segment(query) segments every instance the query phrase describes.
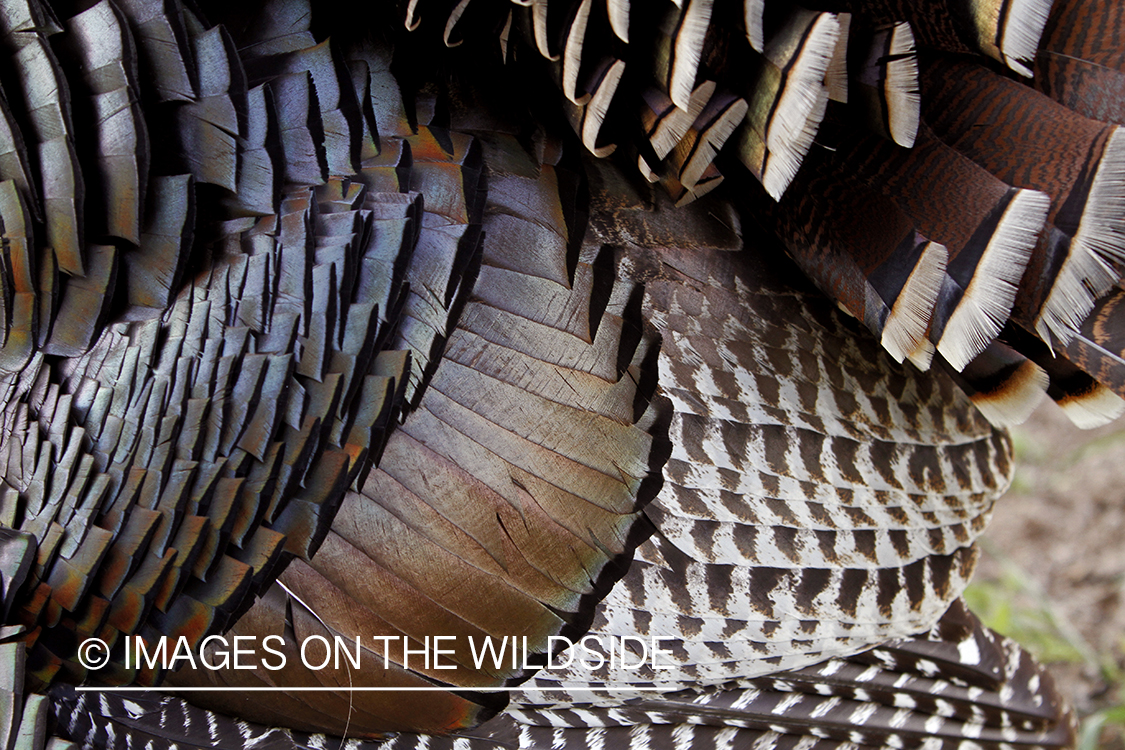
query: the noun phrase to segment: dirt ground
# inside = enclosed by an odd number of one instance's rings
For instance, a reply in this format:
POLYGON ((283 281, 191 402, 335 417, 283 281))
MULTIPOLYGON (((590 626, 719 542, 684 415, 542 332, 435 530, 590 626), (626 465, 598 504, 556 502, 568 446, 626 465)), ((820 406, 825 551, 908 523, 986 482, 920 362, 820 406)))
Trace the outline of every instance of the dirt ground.
POLYGON ((1012 636, 1052 666, 1052 673, 1083 719, 1081 749, 1125 750, 1125 417, 1097 430, 1083 431, 1074 427, 1054 403, 1047 400, 1024 426, 1012 430, 1018 464, 1011 491, 999 502, 983 543, 981 564, 969 597, 971 604, 991 626, 1012 636))

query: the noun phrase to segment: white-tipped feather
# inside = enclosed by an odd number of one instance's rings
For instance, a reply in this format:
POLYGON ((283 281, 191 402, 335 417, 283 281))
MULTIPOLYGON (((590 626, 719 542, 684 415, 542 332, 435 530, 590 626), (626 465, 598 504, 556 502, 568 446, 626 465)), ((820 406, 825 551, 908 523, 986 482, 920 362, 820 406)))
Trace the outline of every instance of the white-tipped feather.
POLYGON ((687 109, 674 108, 658 120, 651 132, 650 143, 657 156, 662 159, 667 156, 686 134, 701 113, 715 91, 716 85, 715 81, 703 81, 693 92, 687 109))
POLYGON ((675 57, 672 69, 669 94, 673 102, 679 107, 685 109, 689 106, 704 42, 710 22, 714 0, 689 0, 675 43, 675 57))
POLYGON ((1125 262, 1125 139, 1120 128, 1115 127, 1106 144, 1081 217, 1073 242, 1081 247, 1087 247, 1107 260, 1125 262))
POLYGON ((706 122, 696 122, 696 129, 702 130, 698 137, 682 141, 679 147, 689 152, 680 173, 680 180, 684 187, 694 191, 703 175, 734 130, 742 121, 749 106, 742 98, 736 98, 720 106, 709 106, 700 118, 706 122))
POLYGON ((1057 402, 1074 425, 1081 429, 1091 429, 1102 426, 1116 419, 1125 412, 1125 400, 1112 391, 1096 382, 1091 391, 1078 395, 1065 397, 1057 402))
POLYGON ((555 61, 559 59, 559 55, 552 55, 550 51, 549 42, 547 38, 547 26, 548 0, 531 0, 533 19, 533 33, 537 47, 541 55, 548 60, 555 61))
POLYGON ((630 0, 606 0, 607 10, 611 28, 615 35, 623 42, 628 43, 629 39, 630 0))
MULTIPOLYGON (((828 67, 831 62, 840 30, 839 21, 834 14, 820 13, 807 32, 807 36, 788 70, 778 102, 767 128, 766 141, 768 152, 763 183, 767 191, 775 200, 779 199, 795 175, 815 137, 827 105, 828 95, 824 82, 828 67)), ((766 56, 777 65, 776 57, 767 47, 766 56)), ((787 36, 781 33, 777 45, 786 44, 780 38, 787 36)))
POLYGON ((765 49, 764 30, 764 0, 744 0, 744 21, 748 40, 754 50, 761 52, 765 49))
POLYGON ((1094 306, 1098 298, 1112 287, 1117 278, 1113 268, 1087 248, 1076 247, 1072 239, 1068 255, 1056 274, 1049 293, 1035 321, 1035 332, 1044 341, 1051 345, 1053 336, 1064 345, 1070 341, 1094 306))
POLYGON ((979 262, 975 272, 947 323, 937 347, 938 352, 959 372, 993 341, 1007 319, 1013 305, 1020 281, 1040 232, 1044 227, 1050 204, 1049 195, 1036 191, 1020 189, 1010 202, 979 262))
POLYGON ((648 163, 643 156, 638 156, 638 169, 644 178, 651 183, 655 183, 659 181, 659 176, 648 163))
POLYGON ((934 345, 927 339, 922 341, 918 348, 913 351, 907 356, 907 360, 922 372, 928 371, 932 364, 933 357, 936 351, 934 345))
POLYGON ((581 66, 584 41, 591 8, 592 0, 582 0, 579 6, 575 17, 567 33, 562 58, 562 86, 564 95, 572 102, 576 104, 584 104, 589 98, 589 94, 579 97, 577 93, 577 81, 581 66))
POLYGON ((793 107, 791 112, 783 115, 781 105, 771 123, 770 134, 774 133, 775 127, 784 133, 784 137, 768 138, 766 164, 762 182, 766 190, 775 200, 779 200, 796 174, 815 137, 826 110, 828 101, 828 90, 821 85, 814 92, 807 90, 803 94, 810 95, 813 101, 804 118, 797 120, 795 114, 797 107, 793 107), (791 116, 794 121, 793 126, 782 125, 791 116))
POLYGON ((600 158, 610 155, 616 148, 615 143, 600 148, 596 145, 601 126, 625 68, 625 62, 617 59, 604 75, 584 108, 581 131, 583 143, 592 154, 600 158))
POLYGON ((683 187, 679 195, 674 195, 676 207, 681 207, 697 200, 716 188, 723 182, 724 178, 714 164, 709 164, 695 185, 691 188, 683 187))
POLYGON ((1098 297, 1116 283, 1118 276, 1113 269, 1113 264, 1125 262, 1125 138, 1116 127, 1107 142, 1088 196, 1078 228, 1071 241, 1070 253, 1057 274, 1049 294, 1036 321, 1035 330, 1042 339, 1049 342, 1051 333, 1065 344, 1073 336, 1098 297))
POLYGON ((1030 78, 1033 74, 1028 65, 1035 58, 1052 5, 1052 0, 1014 0, 1008 5, 999 47, 1005 62, 1013 71, 1030 78))
POLYGON ((473 0, 461 0, 451 12, 446 24, 443 35, 443 42, 448 47, 456 47, 463 43, 463 40, 455 42, 451 42, 451 38, 453 30, 469 4, 473 0))
POLYGON ((978 393, 971 397, 972 402, 993 425, 1002 428, 1018 425, 1026 421, 1041 401, 1049 385, 1049 377, 1045 370, 1029 361, 1025 361, 1005 384, 1002 390, 993 394, 978 393))
MULTIPOLYGON (((948 258, 947 248, 940 243, 929 242, 902 288, 885 322, 882 334, 882 345, 897 361, 901 362, 912 355, 925 342, 937 298, 945 275, 948 258)), ((926 366, 928 370, 929 361, 927 357, 926 366)))
POLYGON ((725 178, 714 164, 710 164, 701 176, 692 190, 695 198, 697 199, 705 195, 721 185, 725 178))
POLYGON ((848 81, 847 58, 848 40, 850 28, 851 13, 840 13, 837 17, 840 26, 840 30, 833 56, 825 77, 830 100, 846 104, 848 100, 848 81))
POLYGON ((507 62, 508 56, 509 42, 513 17, 513 13, 509 11, 504 25, 499 35, 499 40, 501 51, 501 59, 507 62))
POLYGON ((410 31, 415 31, 420 24, 421 20, 416 17, 417 11, 418 0, 411 0, 409 1, 405 16, 405 27, 410 31))
POLYGON ((921 102, 915 39, 908 22, 897 23, 891 35, 890 58, 886 65, 884 93, 888 109, 888 123, 891 137, 894 142, 906 148, 913 147, 919 126, 921 102))

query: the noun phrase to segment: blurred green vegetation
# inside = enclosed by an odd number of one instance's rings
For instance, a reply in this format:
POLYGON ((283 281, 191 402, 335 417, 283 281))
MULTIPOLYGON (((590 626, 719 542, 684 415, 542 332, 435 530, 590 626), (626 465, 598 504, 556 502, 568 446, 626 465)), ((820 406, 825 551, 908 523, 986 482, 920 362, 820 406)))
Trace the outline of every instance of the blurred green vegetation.
MULTIPOLYGON (((1096 709, 1081 716, 1077 750, 1125 750, 1125 669, 1112 654, 1098 654, 1065 619, 1057 613, 1048 598, 1031 577, 985 538, 980 541, 985 551, 1001 563, 1003 574, 996 580, 979 580, 968 587, 963 595, 968 605, 988 627, 1018 642, 1041 662, 1048 665, 1066 663, 1081 665, 1088 672, 1098 674, 1106 687, 1096 709)), ((1125 653, 1125 634, 1119 645, 1119 653, 1125 653)))

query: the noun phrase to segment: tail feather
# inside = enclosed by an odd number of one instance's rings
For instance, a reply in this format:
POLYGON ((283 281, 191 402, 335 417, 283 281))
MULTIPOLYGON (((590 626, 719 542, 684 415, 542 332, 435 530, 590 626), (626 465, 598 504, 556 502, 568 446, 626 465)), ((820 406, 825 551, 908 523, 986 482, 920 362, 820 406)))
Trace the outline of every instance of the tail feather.
POLYGON ((837 169, 832 160, 819 154, 811 159, 792 190, 776 206, 776 224, 790 254, 810 278, 881 339, 893 358, 902 361, 924 347, 946 268, 948 253, 945 247, 924 237, 913 222, 889 197, 837 169))
POLYGON ((644 95, 645 107, 642 111, 642 119, 649 142, 657 158, 663 160, 687 133, 689 129, 699 116, 715 91, 716 85, 715 81, 704 81, 698 85, 692 93, 688 107, 684 108, 677 107, 663 92, 654 88, 647 90, 644 95))
POLYGON ((674 171, 676 180, 687 190, 694 190, 706 181, 705 177, 715 158, 735 129, 742 121, 748 109, 747 103, 740 98, 722 94, 712 98, 672 153, 669 160, 669 166, 674 171))
POLYGON ((1085 117, 1110 123, 1125 124, 1125 75, 1121 71, 1091 61, 1073 57, 1049 47, 1040 51, 1036 59, 1034 83, 1037 89, 1073 111, 1085 117))
POLYGON ((662 41, 657 49, 655 73, 656 79, 678 108, 687 109, 690 105, 691 95, 696 85, 696 76, 704 51, 704 43, 711 21, 713 0, 684 0, 682 7, 668 10, 662 26, 665 32, 667 41, 662 41))
POLYGON ((1065 352, 1056 352, 1023 329, 1016 325, 1008 325, 1003 338, 1030 360, 1047 373, 1049 377, 1048 394, 1062 409, 1075 425, 1083 429, 1089 429, 1103 425, 1125 413, 1125 400, 1067 358, 1065 352))
POLYGON ((1121 330, 1115 323, 1125 309, 1125 292, 1116 288, 1095 304, 1093 310, 1083 323, 1079 334, 1074 336, 1066 346, 1065 353, 1068 359, 1119 396, 1125 397, 1125 340, 1122 340, 1121 330))
POLYGON ((1088 62, 1114 70, 1125 72, 1125 53, 1121 51, 1118 30, 1123 20, 1120 8, 1113 4, 1083 2, 1079 0, 1057 0, 1053 3, 1040 46, 1041 51, 1059 53, 1067 57, 1088 62))
POLYGON ((926 66, 923 76, 924 112, 936 135, 1004 181, 1040 190, 1052 196, 1048 221, 1073 238, 1073 243, 1109 262, 1119 260, 1125 247, 1125 228, 1122 224, 1121 148, 1115 127, 1084 119, 1017 83, 1009 81, 986 70, 961 63, 943 63, 926 66), (969 126, 966 114, 981 105, 994 112, 993 117, 969 126), (1001 150, 988 145, 998 139, 1011 143, 1011 150, 1001 150))
MULTIPOLYGON (((850 311, 882 335, 896 355, 927 367, 936 349, 959 370, 985 349, 1012 315, 1043 337, 1067 340, 1090 304, 1112 284, 1110 269, 1125 249, 1120 239, 1117 151, 1113 128, 1064 113, 1028 88, 965 58, 951 63, 949 52, 990 56, 1020 73, 1028 73, 1041 37, 1047 50, 1064 50, 1097 36, 1063 19, 1086 11, 1060 10, 1048 24, 1048 6, 1040 0, 1011 3, 976 0, 969 10, 947 2, 820 4, 826 11, 778 10, 766 14, 763 3, 744 2, 740 14, 705 1, 675 3, 662 14, 642 19, 615 4, 527 2, 525 36, 553 70, 572 123, 591 152, 605 157, 621 145, 648 183, 660 182, 679 205, 697 199, 731 176, 730 165, 714 162, 712 155, 729 136, 730 150, 776 199, 785 192, 817 135, 829 98, 848 99, 846 82, 853 91, 848 111, 836 119, 861 123, 899 144, 913 145, 920 136, 924 150, 894 155, 886 146, 866 163, 887 177, 873 179, 905 206, 919 233, 936 243, 913 277, 903 270, 877 287, 848 261, 842 261, 848 281, 821 279, 850 311), (927 162, 940 150, 962 177, 937 190, 932 184, 884 185, 905 174, 923 178, 949 172, 927 162), (715 102, 710 82, 744 79, 736 93, 748 106, 742 122, 715 102), (989 154, 987 145, 1015 137, 1020 145, 1010 150, 1043 155, 1025 176, 1019 165, 1005 163, 1007 148, 989 154), (981 131, 965 113, 1014 101, 981 131), (942 287, 931 305, 938 243, 949 253, 942 287), (1019 192, 988 197, 951 185, 1015 187, 1019 192), (643 135, 630 143, 629 113, 639 113, 643 135), (918 292, 895 304, 907 278, 917 283, 918 292), (919 77, 915 41, 930 50, 919 77), (699 116, 707 106, 724 114, 716 124, 699 116), (960 222, 966 206, 981 221, 960 222), (1045 223, 1041 195, 1050 196, 1045 223), (960 210, 945 210, 950 200, 962 204, 960 210)), ((850 155, 871 152, 866 139, 862 149, 845 148, 838 156, 842 171, 863 170, 850 155)), ((427 12, 445 21, 446 6, 411 5, 411 25, 427 12)), ((909 266, 919 257, 918 242, 905 244, 909 266)), ((831 122, 821 143, 832 144, 831 122)))
MULTIPOLYGON (((922 3, 893 0, 889 2, 860 0, 847 5, 849 10, 862 14, 883 25, 907 20, 922 45, 945 52, 988 56, 1024 76, 1031 76, 1031 67, 1048 19, 1051 3, 1044 0, 1026 0, 1014 3, 1004 3, 997 0, 971 0, 967 5, 938 0, 922 3)), ((823 2, 830 7, 837 4, 832 2, 823 2)))
POLYGON ((776 199, 785 192, 810 147, 824 113, 828 95, 824 82, 840 33, 840 24, 833 14, 817 14, 802 10, 792 14, 782 30, 772 38, 763 53, 760 76, 745 97, 749 103, 746 123, 736 141, 738 157, 762 183, 768 193, 776 199))
POLYGON ((1047 372, 1035 362, 1000 341, 994 341, 959 372, 951 369, 950 374, 960 385, 976 406, 994 424, 1005 426, 1022 424, 1029 417, 1041 400, 1051 381, 1047 372))
POLYGON ((575 131, 579 133, 584 146, 593 154, 599 157, 607 157, 616 150, 616 143, 603 143, 600 134, 609 108, 626 68, 626 61, 607 58, 592 73, 584 87, 589 96, 582 104, 572 104, 566 108, 566 113, 575 131))
POLYGON ((946 275, 929 333, 939 352, 959 371, 994 339, 1007 319, 1016 297, 1019 284, 1048 211, 1048 196, 1033 191, 1018 190, 1002 182, 944 144, 923 125, 914 148, 907 150, 873 139, 843 138, 837 152, 870 154, 862 161, 854 157, 838 162, 833 173, 840 175, 852 170, 890 195, 924 235, 948 249, 946 275))
POLYGON ((920 122, 920 97, 918 89, 918 68, 914 38, 910 25, 905 22, 872 28, 857 20, 850 34, 848 54, 849 77, 861 110, 860 115, 873 131, 906 148, 913 146, 920 122))

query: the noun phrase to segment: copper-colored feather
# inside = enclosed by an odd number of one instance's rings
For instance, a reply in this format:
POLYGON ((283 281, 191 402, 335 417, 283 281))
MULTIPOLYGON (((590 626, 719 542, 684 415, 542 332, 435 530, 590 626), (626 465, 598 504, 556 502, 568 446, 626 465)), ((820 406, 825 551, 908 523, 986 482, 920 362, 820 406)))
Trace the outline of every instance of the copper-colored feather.
POLYGON ((1018 420, 1044 389, 1086 425, 1120 412, 1124 368, 1115 305, 1122 255, 1114 11, 1066 0, 1050 19, 1043 2, 818 2, 812 10, 748 0, 660 0, 649 9, 621 0, 428 0, 358 7, 288 0, 258 2, 0 0, 0 601, 0 744, 132 748, 336 747, 344 734, 395 747, 835 747, 851 744, 1063 747, 1073 739, 1069 710, 1028 655, 985 631, 957 601, 975 563, 975 540, 1012 473, 1011 443, 996 426, 1018 420), (276 638, 287 665, 177 671, 127 660, 125 644, 181 639, 192 658, 218 658, 218 634, 276 638), (668 670, 615 664, 554 666, 559 641, 584 636, 669 637, 668 670), (362 664, 316 669, 300 664, 303 641, 359 637, 362 664), (170 698, 76 692, 64 684, 231 688, 170 698), (96 636, 111 649, 109 665, 90 669, 78 645, 96 636), (478 659, 481 638, 507 639, 503 659, 478 659))

